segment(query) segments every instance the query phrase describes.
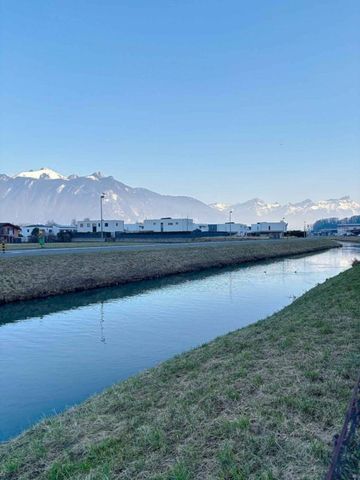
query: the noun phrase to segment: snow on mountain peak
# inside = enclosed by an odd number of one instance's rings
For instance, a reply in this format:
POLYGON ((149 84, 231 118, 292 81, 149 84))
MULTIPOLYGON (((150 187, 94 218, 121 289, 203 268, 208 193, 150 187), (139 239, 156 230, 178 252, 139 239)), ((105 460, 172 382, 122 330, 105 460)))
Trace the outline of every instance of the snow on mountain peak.
POLYGON ((44 167, 37 170, 32 170, 21 172, 14 176, 13 178, 25 178, 42 179, 46 179, 56 180, 60 179, 65 181, 66 177, 53 170, 49 168, 44 167))
POLYGON ((104 176, 99 171, 86 176, 70 175, 66 177, 49 168, 24 171, 12 177, 0 174, 0 216, 15 222, 43 222, 50 218, 55 218, 59 222, 67 223, 75 216, 79 219, 98 215, 99 197, 105 191, 104 214, 109 218, 122 218, 128 223, 144 219, 165 216, 177 217, 190 215, 197 221, 213 223, 221 223, 228 220, 231 209, 233 221, 248 224, 258 221, 280 221, 283 217, 291 228, 303 228, 304 222, 310 224, 321 218, 336 217, 342 218, 360 214, 360 203, 347 196, 319 201, 313 201, 309 198, 300 202, 281 204, 277 202, 266 202, 261 197, 233 204, 222 202, 206 205, 198 200, 182 196, 161 195, 144 188, 132 188, 109 176, 104 176))
POLYGON ((209 207, 213 208, 221 212, 228 210, 230 206, 229 204, 218 202, 219 203, 215 203, 209 204, 209 207))

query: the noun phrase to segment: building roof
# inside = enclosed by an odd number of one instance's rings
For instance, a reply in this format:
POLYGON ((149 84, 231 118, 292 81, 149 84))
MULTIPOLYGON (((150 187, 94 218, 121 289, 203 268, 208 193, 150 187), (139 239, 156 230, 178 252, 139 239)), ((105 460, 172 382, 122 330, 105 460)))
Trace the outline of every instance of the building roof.
POLYGON ((8 222, 0 222, 0 227, 2 227, 9 226, 20 230, 21 228, 18 226, 8 222))

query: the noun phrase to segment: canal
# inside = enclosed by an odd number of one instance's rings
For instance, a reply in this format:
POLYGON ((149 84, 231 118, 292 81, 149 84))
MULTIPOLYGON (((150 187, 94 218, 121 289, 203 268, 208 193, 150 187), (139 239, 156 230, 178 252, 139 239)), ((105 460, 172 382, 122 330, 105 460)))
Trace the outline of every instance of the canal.
POLYGON ((279 310, 316 285, 350 267, 354 257, 360 258, 360 247, 352 244, 347 244, 342 248, 311 255, 194 274, 179 275, 163 279, 33 301, 24 302, 0 307, 0 440, 5 441, 45 416, 60 412, 113 384, 186 350, 197 346, 227 332, 246 326, 279 310))

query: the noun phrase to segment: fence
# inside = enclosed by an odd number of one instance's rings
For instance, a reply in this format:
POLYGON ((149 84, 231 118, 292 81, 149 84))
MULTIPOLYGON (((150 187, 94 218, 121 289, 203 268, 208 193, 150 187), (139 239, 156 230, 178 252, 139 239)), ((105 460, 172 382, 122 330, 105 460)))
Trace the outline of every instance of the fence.
POLYGON ((360 479, 360 375, 354 388, 352 396, 347 410, 343 427, 340 434, 335 436, 334 441, 334 448, 331 463, 325 480, 356 480, 360 479))

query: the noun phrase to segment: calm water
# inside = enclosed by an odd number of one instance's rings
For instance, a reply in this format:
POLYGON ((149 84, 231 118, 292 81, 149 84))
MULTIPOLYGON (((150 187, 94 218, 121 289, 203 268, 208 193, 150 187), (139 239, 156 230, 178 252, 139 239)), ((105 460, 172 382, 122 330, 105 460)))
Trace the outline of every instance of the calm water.
POLYGON ((15 435, 41 418, 79 402, 110 385, 185 350, 189 349, 225 333, 247 325, 280 309, 310 288, 348 268, 355 257, 360 258, 360 248, 349 245, 343 248, 305 257, 224 270, 203 274, 190 274, 173 277, 166 280, 150 281, 119 287, 63 296, 58 298, 28 302, 0 308, 0 439, 4 440, 15 435))

